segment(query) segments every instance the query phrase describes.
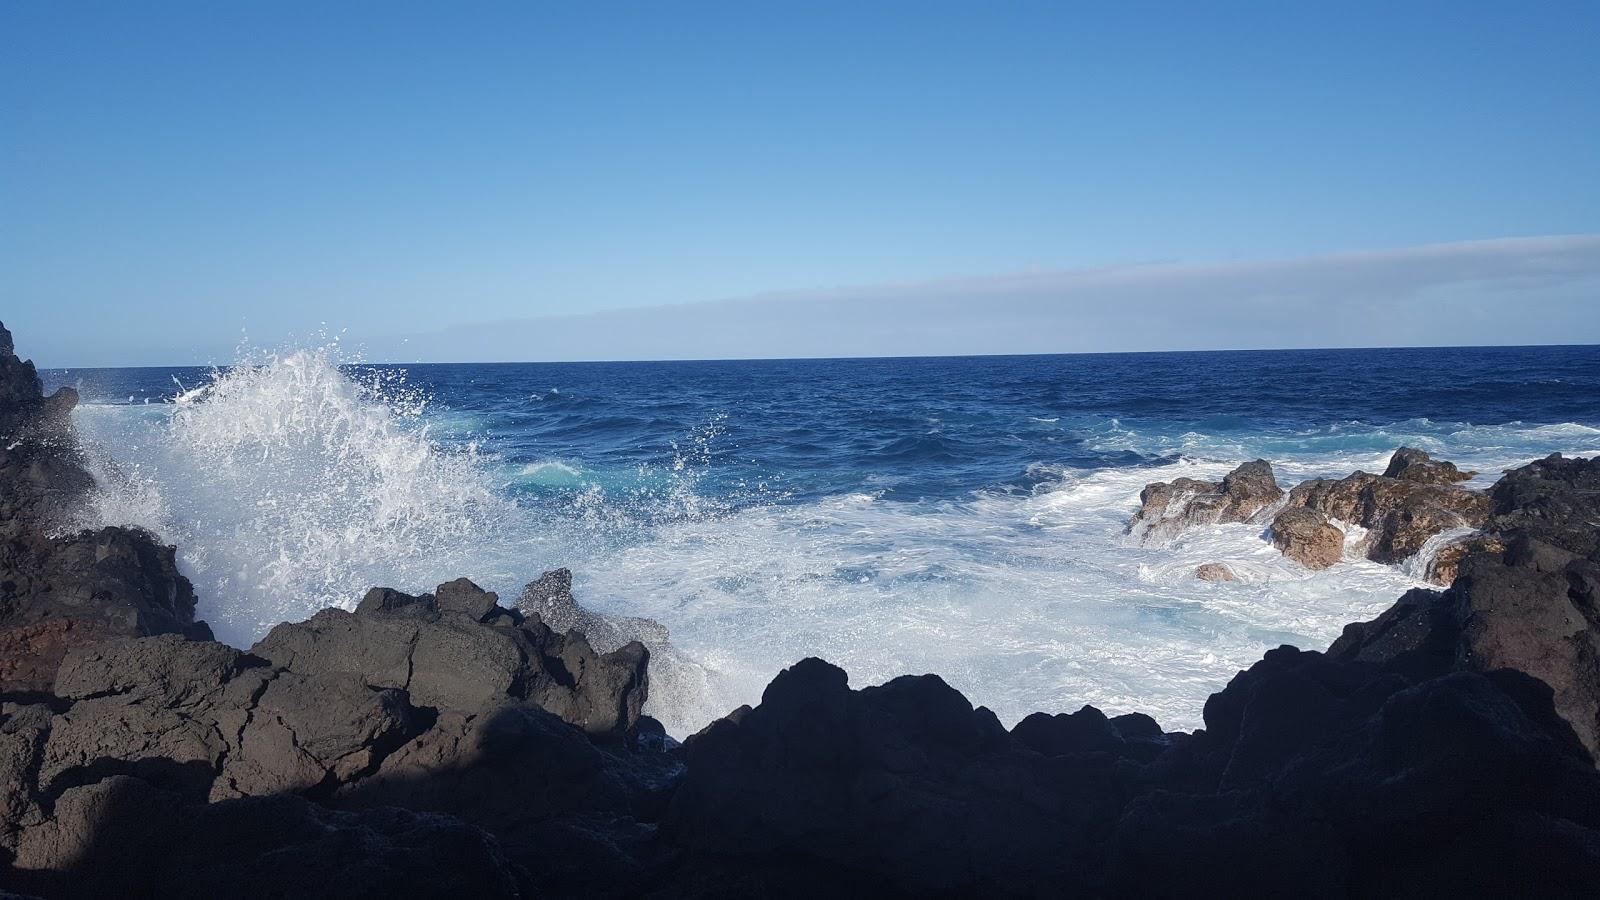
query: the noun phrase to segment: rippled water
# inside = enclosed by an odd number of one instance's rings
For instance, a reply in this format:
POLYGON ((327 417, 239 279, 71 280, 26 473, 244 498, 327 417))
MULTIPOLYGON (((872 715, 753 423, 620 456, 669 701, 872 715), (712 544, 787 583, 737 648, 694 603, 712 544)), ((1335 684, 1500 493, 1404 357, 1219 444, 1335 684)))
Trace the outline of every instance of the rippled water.
POLYGON ((1248 525, 1195 530, 1168 547, 1132 547, 1121 532, 1146 481, 1219 476, 1243 459, 1268 457, 1286 485, 1308 477, 1380 469, 1395 446, 1414 445, 1480 471, 1478 486, 1538 455, 1600 453, 1600 347, 1098 355, 927 359, 338 367, 336 351, 309 347, 222 374, 193 369, 77 370, 44 373, 84 392, 76 421, 99 449, 105 519, 146 525, 181 545, 181 563, 202 592, 201 611, 224 639, 246 645, 274 622, 353 602, 371 583, 421 589, 464 573, 505 594, 557 564, 572 567, 581 601, 601 611, 656 617, 695 670, 658 671, 652 709, 678 734, 751 700, 776 670, 807 654, 844 664, 858 686, 908 672, 935 671, 1009 721, 1036 709, 1149 710, 1170 727, 1197 725, 1202 699, 1271 645, 1325 646, 1345 622, 1374 615, 1414 582, 1414 573, 1355 559, 1314 574, 1285 561, 1248 525), (1194 581, 1195 565, 1224 561, 1245 577, 1232 585, 1194 581))

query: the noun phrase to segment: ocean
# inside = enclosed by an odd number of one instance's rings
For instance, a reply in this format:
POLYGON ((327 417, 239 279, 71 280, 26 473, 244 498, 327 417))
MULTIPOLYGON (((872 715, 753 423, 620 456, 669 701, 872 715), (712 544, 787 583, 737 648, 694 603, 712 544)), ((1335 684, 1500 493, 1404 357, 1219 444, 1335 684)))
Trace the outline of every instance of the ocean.
POLYGON ((655 618, 672 636, 653 666, 650 711, 680 737, 759 695, 778 669, 812 654, 844 666, 857 687, 907 673, 935 672, 1010 724, 1033 710, 1149 711, 1169 729, 1197 727, 1204 698, 1274 645, 1324 648, 1347 622, 1370 618, 1420 581, 1420 565, 1390 567, 1355 558, 1314 573, 1282 558, 1250 524, 1196 529, 1166 546, 1137 546, 1123 532, 1143 484, 1183 476, 1214 479, 1246 459, 1268 458, 1285 488, 1305 478, 1381 470, 1395 448, 1409 444, 1479 472, 1471 486, 1489 486, 1503 469, 1549 454, 1600 453, 1600 347, 1406 349, 827 360, 370 366, 350 362, 335 345, 280 352, 232 369, 88 369, 43 371, 47 386, 74 385, 83 396, 75 415, 102 485, 95 512, 104 523, 141 525, 180 547, 179 558, 219 639, 246 647, 275 623, 354 603, 373 584, 418 591, 464 574, 510 601, 546 568, 570 567, 579 601, 597 612, 655 618), (1191 576, 1202 562, 1226 562, 1243 580, 1212 585, 1191 576))

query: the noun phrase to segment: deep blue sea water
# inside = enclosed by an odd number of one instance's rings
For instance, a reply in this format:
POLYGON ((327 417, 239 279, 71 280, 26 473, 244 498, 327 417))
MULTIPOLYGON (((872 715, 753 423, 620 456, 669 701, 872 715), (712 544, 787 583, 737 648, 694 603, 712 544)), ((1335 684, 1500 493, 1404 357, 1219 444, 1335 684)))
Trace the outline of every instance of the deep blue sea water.
POLYGON ((846 665, 858 685, 913 671, 935 671, 1009 720, 1035 709, 1155 710, 1172 727, 1197 724, 1202 699, 1271 645, 1324 646, 1346 622, 1378 612, 1416 580, 1415 572, 1353 559, 1317 574, 1282 560, 1250 525, 1204 529, 1163 547, 1136 546, 1121 531, 1146 481, 1216 476, 1257 455, 1272 460, 1283 483, 1381 466, 1404 443, 1480 470, 1480 487, 1505 468, 1551 452, 1600 453, 1600 347, 1538 347, 839 360, 379 366, 343 365, 329 348, 301 349, 225 375, 200 368, 45 371, 84 394, 76 420, 98 449, 104 518, 149 526, 179 544, 207 617, 225 639, 246 645, 274 622, 354 600, 374 582, 419 589, 465 573, 509 597, 546 567, 571 566, 581 601, 603 611, 655 617, 671 629, 674 648, 658 668, 652 709, 680 733, 757 696, 779 667, 813 653, 846 665), (1236 585, 1195 582, 1194 565, 1225 561, 1246 577, 1236 585))

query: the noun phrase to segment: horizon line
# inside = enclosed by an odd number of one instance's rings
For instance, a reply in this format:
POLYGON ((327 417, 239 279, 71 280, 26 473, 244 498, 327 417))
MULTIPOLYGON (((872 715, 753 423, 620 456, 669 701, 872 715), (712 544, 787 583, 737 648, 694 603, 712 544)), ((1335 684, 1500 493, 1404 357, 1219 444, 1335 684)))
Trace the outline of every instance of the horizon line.
MULTIPOLYGON (((1286 353, 1445 350, 1495 350, 1600 348, 1600 342, 1574 343, 1450 344, 1425 345, 1260 347, 1143 350, 1069 351, 1038 353, 1003 353, 800 356, 603 358, 566 360, 498 359, 448 362, 364 360, 337 363, 338 367, 381 366, 441 366, 589 365, 679 363, 880 361, 903 360, 1042 358, 1069 356, 1190 355, 1203 354, 1286 353)), ((61 366, 37 367, 38 372, 154 370, 175 369, 221 369, 257 365, 261 363, 236 362, 222 365, 212 363, 126 366, 61 366)))

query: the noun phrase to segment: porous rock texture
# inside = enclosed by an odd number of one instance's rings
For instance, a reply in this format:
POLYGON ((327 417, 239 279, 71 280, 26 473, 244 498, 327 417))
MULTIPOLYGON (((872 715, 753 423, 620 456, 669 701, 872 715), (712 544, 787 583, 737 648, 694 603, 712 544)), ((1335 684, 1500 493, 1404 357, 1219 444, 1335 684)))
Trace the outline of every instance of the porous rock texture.
POLYGON ((1448 591, 1413 590, 1374 621, 1349 625, 1328 652, 1335 657, 1401 666, 1414 675, 1429 676, 1457 670, 1486 671, 1513 669, 1535 677, 1554 690, 1554 706, 1591 753, 1600 756, 1600 524, 1600 459, 1564 459, 1557 455, 1510 472, 1492 489, 1494 509, 1486 530, 1504 550, 1467 555, 1448 591))
POLYGON ((1433 538, 1456 530, 1460 535, 1438 549, 1427 565, 1429 579, 1447 585, 1464 555, 1494 549, 1495 540, 1469 532, 1486 527, 1492 504, 1487 494, 1457 485, 1477 474, 1461 471, 1451 462, 1434 460, 1424 451, 1402 446, 1393 454, 1383 476, 1358 471, 1341 479, 1312 479, 1295 486, 1287 495, 1277 486, 1269 463, 1260 459, 1241 465, 1218 483, 1185 478, 1149 484, 1140 494, 1140 506, 1127 525, 1127 532, 1146 544, 1164 543, 1195 526, 1255 521, 1272 514, 1269 536, 1284 554, 1314 569, 1327 568, 1341 557, 1346 539, 1334 521, 1361 528, 1362 537, 1354 548, 1371 560, 1389 564, 1401 563, 1424 550, 1433 538), (1336 543, 1332 531, 1341 532, 1336 543))
MULTIPOLYGON (((1367 529, 1366 557, 1378 562, 1397 563, 1417 554, 1433 536, 1454 528, 1482 528, 1487 522, 1493 504, 1487 494, 1429 478, 1394 477, 1356 472, 1342 479, 1313 479, 1295 486, 1289 494, 1288 506, 1307 507, 1335 520, 1367 529)), ((1421 452, 1403 448, 1395 454, 1387 470, 1408 477, 1428 465, 1455 467, 1446 463, 1433 463, 1421 452)))

